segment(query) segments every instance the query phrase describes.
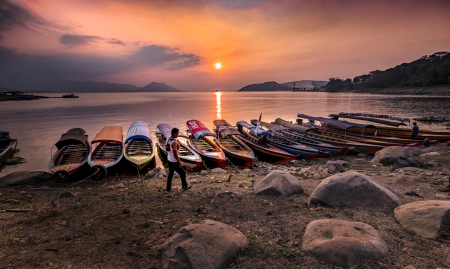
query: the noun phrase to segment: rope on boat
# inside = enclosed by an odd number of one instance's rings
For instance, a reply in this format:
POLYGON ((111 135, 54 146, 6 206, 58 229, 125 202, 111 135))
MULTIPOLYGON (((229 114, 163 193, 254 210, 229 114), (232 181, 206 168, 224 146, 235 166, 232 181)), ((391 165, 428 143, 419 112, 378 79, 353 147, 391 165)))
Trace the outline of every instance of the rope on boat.
POLYGON ((229 158, 226 158, 229 164, 231 164, 242 176, 242 172, 240 171, 239 170, 230 160, 229 158))
POLYGON ((95 173, 75 183, 65 188, 70 188, 77 184, 82 182, 96 175, 100 170, 101 169, 97 169, 95 173))

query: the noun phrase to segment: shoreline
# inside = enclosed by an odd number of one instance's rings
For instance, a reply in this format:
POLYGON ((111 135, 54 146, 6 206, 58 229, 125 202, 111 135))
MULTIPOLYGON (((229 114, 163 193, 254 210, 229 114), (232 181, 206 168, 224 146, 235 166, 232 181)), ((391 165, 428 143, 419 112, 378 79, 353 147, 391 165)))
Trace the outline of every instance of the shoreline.
POLYGON ((449 261, 448 250, 450 243, 448 239, 433 240, 423 238, 410 229, 399 224, 392 213, 384 213, 365 208, 314 206, 308 205, 308 198, 324 178, 319 172, 330 161, 342 160, 350 164, 344 171, 355 171, 367 175, 393 189, 405 204, 425 200, 438 200, 437 194, 450 198, 446 193, 438 192, 438 188, 448 184, 450 152, 442 143, 437 146, 421 149, 425 152, 438 152, 426 155, 424 162, 437 162, 438 166, 421 168, 392 170, 392 166, 374 165, 369 156, 341 156, 332 159, 296 160, 280 165, 261 162, 253 169, 237 169, 226 167, 226 174, 206 171, 188 173, 188 183, 194 187, 186 192, 180 190, 180 179, 176 176, 173 181, 173 192, 167 195, 163 192, 166 180, 164 175, 149 179, 131 174, 117 174, 109 176, 101 181, 87 180, 71 187, 76 181, 61 185, 50 182, 43 182, 38 186, 16 186, 0 188, 0 209, 31 210, 19 213, 1 212, 2 222, 1 244, 4 251, 0 253, 5 267, 94 267, 98 266, 114 268, 161 268, 160 246, 181 227, 208 219, 215 220, 232 226, 240 231, 247 237, 249 244, 228 268, 335 268, 331 265, 325 264, 302 249, 302 237, 309 222, 320 219, 335 219, 362 222, 370 225, 379 231, 389 248, 388 257, 380 261, 362 261, 353 266, 368 266, 372 268, 403 268, 409 265, 419 268, 445 268, 449 261), (285 171, 296 177, 306 192, 285 197, 254 196, 254 187, 273 170, 285 171), (405 183, 395 181, 398 177, 408 175, 413 180, 405 183), (69 192, 75 196, 61 199, 63 192, 69 192), (422 197, 407 195, 411 190, 416 192, 422 197), (234 198, 221 195, 232 191, 234 198))

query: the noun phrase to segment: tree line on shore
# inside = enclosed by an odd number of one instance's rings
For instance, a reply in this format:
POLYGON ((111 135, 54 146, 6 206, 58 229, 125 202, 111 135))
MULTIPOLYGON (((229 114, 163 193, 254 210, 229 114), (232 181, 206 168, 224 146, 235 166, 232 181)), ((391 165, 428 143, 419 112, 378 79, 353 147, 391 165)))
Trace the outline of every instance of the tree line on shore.
POLYGON ((327 91, 347 91, 365 89, 390 88, 421 87, 450 86, 450 52, 438 52, 431 55, 426 55, 410 63, 404 63, 393 68, 388 69, 384 71, 376 70, 364 75, 354 77, 353 80, 349 78, 344 80, 339 78, 330 78, 327 84, 327 91))

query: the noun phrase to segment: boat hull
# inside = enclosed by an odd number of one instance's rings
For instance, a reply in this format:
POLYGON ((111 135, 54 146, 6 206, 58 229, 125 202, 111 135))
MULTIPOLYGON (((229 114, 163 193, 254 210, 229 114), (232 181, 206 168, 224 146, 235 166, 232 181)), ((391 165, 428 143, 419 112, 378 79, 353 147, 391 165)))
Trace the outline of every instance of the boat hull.
POLYGON ((242 134, 241 140, 244 142, 255 152, 259 159, 264 160, 271 162, 283 163, 290 161, 299 157, 299 155, 292 154, 270 144, 264 145, 258 144, 259 139, 251 136, 247 134, 242 134))
POLYGON ((230 138, 220 140, 218 143, 219 147, 223 150, 225 154, 234 165, 245 166, 247 167, 252 165, 254 161, 255 157, 255 155, 250 147, 248 147, 245 143, 235 136, 231 136, 230 138), (244 150, 236 150, 230 149, 230 147, 225 143, 230 143, 230 141, 224 141, 226 140, 231 140, 231 142, 237 143, 246 149, 244 150))
POLYGON ((0 165, 2 165, 4 161, 5 161, 10 158, 13 154, 14 152, 14 148, 17 143, 17 141, 18 140, 14 139, 9 143, 9 145, 3 149, 0 153, 0 165))
POLYGON ((188 141, 188 146, 192 149, 198 154, 199 154, 208 168, 217 167, 222 167, 226 165, 227 161, 225 154, 216 143, 210 143, 211 139, 205 139, 201 138, 197 140, 193 137, 190 137, 188 141), (212 149, 208 151, 209 150, 204 150, 200 146, 196 145, 198 142, 203 143, 203 142, 208 144, 212 149))

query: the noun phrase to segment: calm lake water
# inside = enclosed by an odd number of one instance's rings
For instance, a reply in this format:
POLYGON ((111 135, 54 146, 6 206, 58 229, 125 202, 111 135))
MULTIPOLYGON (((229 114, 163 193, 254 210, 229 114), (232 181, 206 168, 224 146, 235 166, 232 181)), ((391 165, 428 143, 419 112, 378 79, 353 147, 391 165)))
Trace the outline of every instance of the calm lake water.
MULTIPOLYGON (((327 117, 330 113, 349 112, 364 112, 414 118, 429 115, 439 115, 450 114, 450 96, 439 97, 379 95, 346 93, 292 92, 222 92, 221 96, 213 92, 192 93, 80 93, 78 99, 70 99, 54 98, 29 101, 18 101, 0 102, 0 131, 11 131, 11 136, 18 139, 20 152, 16 155, 26 159, 27 163, 7 167, 0 172, 0 176, 16 171, 31 170, 39 170, 48 171, 47 166, 51 156, 52 147, 59 139, 61 134, 72 128, 81 127, 86 131, 91 140, 105 125, 122 125, 125 135, 132 122, 139 120, 147 122, 153 133, 159 123, 167 122, 186 131, 185 121, 192 119, 198 119, 212 129, 214 120, 219 116, 234 125, 239 120, 257 119, 262 111, 263 121, 274 121, 277 117, 294 121, 298 112, 314 116, 327 117)), ((419 122, 419 126, 428 129, 446 129, 438 124, 429 125, 419 122)), ((63 94, 40 94, 47 96, 60 96, 63 94)))

